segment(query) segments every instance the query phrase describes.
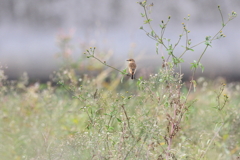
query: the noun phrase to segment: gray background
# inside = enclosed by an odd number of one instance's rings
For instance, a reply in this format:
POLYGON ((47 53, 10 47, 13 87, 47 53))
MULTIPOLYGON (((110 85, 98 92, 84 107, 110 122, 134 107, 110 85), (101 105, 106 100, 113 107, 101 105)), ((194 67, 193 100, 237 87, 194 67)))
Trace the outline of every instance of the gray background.
MULTIPOLYGON (((78 58, 84 51, 85 47, 95 47, 104 54, 112 53, 112 64, 121 69, 122 62, 125 66, 125 61, 128 57, 138 59, 138 69, 145 69, 152 73, 154 72, 152 68, 161 66, 161 55, 156 55, 155 50, 155 42, 148 38, 143 31, 139 29, 142 26, 149 30, 147 26, 143 24, 143 19, 140 14, 143 10, 136 0, 32 0, 0 0, 0 61, 10 78, 16 78, 24 72, 28 72, 29 76, 36 79, 46 79, 53 70, 57 70, 59 63, 55 55, 60 51, 57 45, 57 35, 60 33, 69 33, 73 35, 73 42, 76 46, 73 55, 78 58)), ((153 20, 153 25, 156 31, 160 31, 158 25, 170 15, 172 17, 166 32, 165 36, 172 39, 171 43, 175 43, 182 30, 182 26, 183 18, 190 14, 192 19, 188 23, 188 29, 191 30, 190 37, 193 44, 204 40, 206 36, 213 35, 221 28, 221 18, 216 6, 221 5, 222 11, 226 21, 229 14, 233 10, 240 14, 240 0, 156 0, 154 1, 148 1, 155 3, 150 16, 153 20)), ((201 63, 206 67, 204 74, 213 78, 220 76, 224 76, 237 78, 240 77, 239 56, 240 43, 239 39, 240 35, 239 28, 240 28, 239 17, 230 22, 223 32, 227 37, 214 42, 207 52, 201 63)), ((199 56, 205 45, 196 48, 194 52, 189 52, 183 57, 186 63, 183 67, 186 76, 189 72, 189 64, 199 56)), ((174 54, 180 55, 183 48, 179 47, 174 54)), ((166 55, 166 51, 160 48, 160 52, 166 55)))

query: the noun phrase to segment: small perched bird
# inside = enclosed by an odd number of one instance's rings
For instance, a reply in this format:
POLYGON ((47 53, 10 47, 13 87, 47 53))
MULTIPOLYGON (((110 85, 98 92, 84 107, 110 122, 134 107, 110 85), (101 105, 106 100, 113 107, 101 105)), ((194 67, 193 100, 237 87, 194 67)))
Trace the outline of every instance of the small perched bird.
POLYGON ((134 79, 134 75, 136 71, 137 66, 134 60, 135 59, 129 59, 126 61, 129 61, 129 66, 128 64, 130 75, 131 73, 131 79, 134 79))

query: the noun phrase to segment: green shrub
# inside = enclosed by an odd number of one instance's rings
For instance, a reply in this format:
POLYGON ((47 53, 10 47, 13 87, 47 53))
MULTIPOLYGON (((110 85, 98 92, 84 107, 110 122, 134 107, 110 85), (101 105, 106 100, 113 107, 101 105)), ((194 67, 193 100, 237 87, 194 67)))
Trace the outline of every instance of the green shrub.
MULTIPOLYGON (((223 22, 220 30, 213 36, 207 36, 205 40, 195 45, 191 44, 189 37, 190 32, 183 22, 183 31, 176 43, 170 44, 171 40, 165 38, 164 32, 171 18, 170 15, 167 21, 160 24, 161 34, 157 35, 152 27, 147 8, 154 6, 143 1, 138 3, 144 8, 142 15, 145 19, 144 23, 150 26, 150 32, 141 27, 151 39, 156 41, 156 53, 161 44, 168 54, 162 57, 163 64, 155 75, 151 75, 148 79, 127 80, 127 71, 117 69, 99 58, 95 54, 96 48, 91 48, 85 52, 87 58, 98 61, 122 75, 122 81, 118 74, 112 73, 109 83, 104 80, 110 72, 100 67, 98 77, 92 78, 86 75, 78 75, 75 69, 82 65, 64 54, 70 40, 62 39, 61 50, 65 66, 53 75, 53 81, 46 84, 37 83, 30 85, 26 74, 18 81, 7 81, 1 69, 0 73, 0 151, 1 159, 160 159, 233 159, 239 156, 239 103, 239 84, 225 84, 218 81, 210 82, 202 78, 195 80, 194 76, 197 68, 204 69, 200 61, 213 40, 223 37, 222 30, 230 20, 237 16, 233 11, 227 22, 223 22), (193 72, 191 81, 187 83, 182 82, 181 64, 185 62, 183 57, 188 51, 192 51, 195 46, 204 44, 203 51, 198 60, 192 63, 191 68, 193 72), (177 56, 174 51, 184 37, 186 42, 183 53, 177 56), (57 86, 52 85, 53 82, 58 82, 57 86)), ((218 6, 221 16, 221 10, 218 6)))

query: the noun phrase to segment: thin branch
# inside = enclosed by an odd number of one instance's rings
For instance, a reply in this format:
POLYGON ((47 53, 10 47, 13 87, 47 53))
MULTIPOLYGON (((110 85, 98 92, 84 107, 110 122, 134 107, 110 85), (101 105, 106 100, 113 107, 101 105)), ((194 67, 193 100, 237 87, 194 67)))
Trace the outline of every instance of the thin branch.
POLYGON ((134 139, 134 136, 131 131, 130 125, 129 118, 125 109, 124 105, 121 105, 122 108, 124 112, 125 116, 127 120, 128 126, 130 133, 134 139))
POLYGON ((107 64, 99 59, 93 55, 91 56, 100 62, 100 63, 104 64, 104 65, 109 67, 123 74, 127 74, 123 72, 107 64))
POLYGON ((222 22, 223 27, 225 24, 224 23, 224 19, 219 5, 218 8, 221 16, 222 22))
POLYGON ((220 131, 224 125, 225 124, 224 121, 217 132, 216 131, 214 135, 210 141, 205 151, 201 154, 200 159, 203 159, 210 147, 214 140, 218 135, 220 131))

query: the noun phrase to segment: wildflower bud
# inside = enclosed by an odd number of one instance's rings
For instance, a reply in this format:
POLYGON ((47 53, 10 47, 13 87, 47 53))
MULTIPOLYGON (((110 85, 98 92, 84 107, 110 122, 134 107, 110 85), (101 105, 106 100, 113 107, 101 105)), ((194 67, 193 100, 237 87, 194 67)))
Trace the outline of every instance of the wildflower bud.
POLYGON ((146 5, 146 1, 143 1, 142 4, 144 7, 146 5))
POLYGON ((237 14, 237 13, 233 11, 232 14, 232 15, 236 16, 237 14))
POLYGON ((168 19, 171 19, 171 16, 168 16, 168 19))
POLYGON ((162 22, 163 23, 164 23, 163 19, 162 22))
POLYGON ((218 5, 219 10, 220 9, 220 5, 218 5))

